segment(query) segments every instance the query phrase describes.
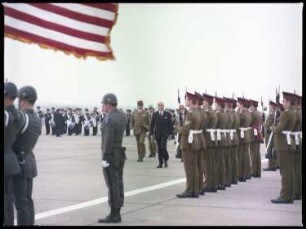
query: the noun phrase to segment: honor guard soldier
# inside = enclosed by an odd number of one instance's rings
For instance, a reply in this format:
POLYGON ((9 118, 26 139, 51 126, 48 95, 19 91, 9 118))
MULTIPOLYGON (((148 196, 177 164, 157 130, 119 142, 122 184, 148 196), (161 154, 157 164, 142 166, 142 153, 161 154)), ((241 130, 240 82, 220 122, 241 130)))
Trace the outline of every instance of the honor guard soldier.
POLYGON ((96 106, 93 111, 93 113, 91 119, 93 131, 93 134, 91 135, 96 136, 98 127, 99 117, 97 116, 99 116, 96 106))
POLYGON ((67 128, 68 136, 70 136, 74 133, 75 125, 75 119, 71 108, 68 108, 67 119, 67 128))
POLYGON ((42 124, 42 119, 44 118, 44 114, 43 113, 40 109, 40 106, 35 107, 37 108, 37 112, 35 113, 40 119, 42 124))
POLYGON ((84 136, 89 136, 89 133, 91 125, 90 119, 91 119, 89 114, 89 110, 86 108, 85 107, 85 112, 83 122, 84 132, 84 136))
POLYGON ((204 166, 204 191, 207 192, 217 192, 218 186, 217 182, 216 163, 216 148, 217 144, 216 129, 218 118, 216 113, 212 108, 212 106, 214 98, 213 96, 207 94, 203 94, 204 101, 203 102, 204 109, 207 114, 207 125, 206 130, 204 133, 206 146, 206 150, 207 156, 204 156, 203 160, 204 166))
POLYGON ((33 182, 33 178, 37 176, 37 169, 36 160, 34 155, 33 150, 41 133, 41 122, 40 118, 36 116, 34 112, 33 107, 37 99, 37 94, 35 89, 31 86, 25 86, 20 88, 18 92, 19 106, 21 110, 25 114, 27 122, 25 127, 21 133, 17 138, 14 143, 12 147, 18 156, 21 169, 21 173, 14 176, 13 180, 14 186, 14 192, 15 204, 17 215, 17 225, 23 225, 21 226, 30 225, 30 226, 34 225, 35 219, 35 213, 34 202, 32 198, 33 182))
POLYGON ((181 134, 181 140, 180 147, 182 151, 184 166, 186 177, 186 189, 183 193, 177 194, 177 198, 198 198, 199 194, 199 171, 197 159, 200 152, 200 138, 202 134, 201 124, 202 122, 201 117, 201 113, 195 108, 197 103, 197 98, 192 94, 186 91, 185 100, 186 105, 190 110, 187 112, 183 127, 177 126, 178 133, 181 134))
POLYGON ((180 105, 179 108, 178 114, 178 118, 176 128, 176 146, 176 158, 181 158, 181 162, 183 161, 182 156, 182 150, 180 149, 181 139, 181 134, 177 132, 178 126, 182 127, 183 126, 187 111, 184 105, 180 105))
POLYGON ((60 113, 60 109, 55 109, 57 110, 53 113, 54 117, 53 119, 54 123, 54 132, 56 136, 56 137, 60 137, 61 135, 61 131, 62 119, 62 115, 60 113))
POLYGON ((285 110, 282 112, 277 121, 277 124, 271 127, 273 134, 273 141, 274 147, 277 152, 277 156, 279 159, 280 166, 281 184, 281 189, 279 197, 270 201, 273 203, 284 203, 288 204, 294 202, 294 193, 295 181, 293 161, 293 154, 295 153, 296 147, 295 143, 293 139, 292 132, 294 129, 297 120, 296 115, 292 108, 295 102, 295 95, 287 92, 283 92, 283 106, 285 110))
POLYGON ((225 155, 227 152, 227 141, 226 134, 227 116, 225 112, 224 111, 225 104, 223 99, 219 97, 215 97, 216 113, 217 113, 218 121, 216 127, 217 131, 217 135, 218 145, 216 152, 216 162, 218 181, 218 189, 223 190, 225 190, 226 186, 226 173, 227 175, 225 160, 225 155))
POLYGON ((265 134, 265 143, 267 152, 266 153, 266 158, 268 158, 268 168, 265 168, 262 170, 267 171, 276 171, 277 169, 277 163, 276 152, 273 148, 273 142, 271 139, 269 143, 269 141, 271 134, 271 128, 273 124, 274 120, 275 113, 277 108, 277 104, 272 101, 269 101, 269 114, 264 124, 265 134), (267 144, 270 143, 269 145, 267 144))
POLYGON ((50 125, 52 133, 52 135, 55 135, 55 131, 56 133, 55 129, 55 125, 54 118, 55 108, 53 107, 51 107, 51 116, 50 125))
POLYGON ((130 136, 130 126, 131 114, 131 110, 129 109, 126 110, 127 119, 126 132, 125 130, 126 136, 130 136))
POLYGON ((48 107, 46 110, 46 113, 44 117, 45 119, 45 125, 46 131, 46 135, 49 135, 50 133, 50 121, 52 118, 50 111, 50 110, 48 107))
POLYGON ((123 169, 126 158, 125 151, 126 147, 122 147, 123 136, 126 125, 127 119, 125 114, 117 109, 117 99, 115 95, 111 93, 107 93, 102 99, 103 108, 102 109, 106 114, 102 124, 102 162, 103 172, 106 184, 108 188, 108 202, 111 209, 110 214, 103 219, 98 220, 99 223, 117 223, 121 222, 121 218, 120 211, 123 205, 124 199, 123 169))
POLYGON ((250 135, 251 141, 250 145, 251 165, 251 175, 254 177, 261 177, 261 161, 260 148, 260 144, 263 140, 261 131, 262 121, 262 113, 257 110, 258 104, 258 102, 254 100, 249 100, 250 104, 250 108, 249 109, 251 113, 251 123, 250 125, 252 129, 250 131, 250 135))
POLYGON ((144 157, 145 157, 146 152, 145 141, 146 134, 149 129, 150 125, 150 122, 149 113, 143 109, 143 101, 139 100, 141 101, 137 101, 137 110, 134 111, 131 116, 131 129, 132 129, 136 139, 137 144, 138 158, 137 162, 142 162, 144 157))
POLYGON ((14 101, 17 96, 17 88, 15 84, 11 82, 5 82, 4 85, 4 171, 4 205, 3 226, 14 226, 14 203, 13 205, 14 195, 13 176, 20 174, 20 170, 21 171, 18 158, 16 154, 12 148, 12 146, 16 139, 18 135, 22 132, 26 125, 26 119, 23 113, 16 109, 15 110, 14 101))
POLYGON ((237 98, 237 104, 239 111, 239 121, 240 119, 239 136, 240 141, 239 144, 239 148, 238 152, 239 152, 238 160, 240 175, 238 179, 240 181, 245 183, 246 179, 250 179, 250 157, 249 152, 250 138, 250 134, 249 129, 250 131, 251 116, 248 110, 249 105, 249 101, 243 98, 237 98))
MULTIPOLYGON (((156 155, 156 143, 154 134, 149 134, 148 137, 148 146, 150 153, 151 154, 147 157, 155 157, 156 155)), ((153 106, 149 106, 148 113, 149 111, 150 122, 150 126, 151 124, 152 118, 154 113, 154 109, 153 106)))

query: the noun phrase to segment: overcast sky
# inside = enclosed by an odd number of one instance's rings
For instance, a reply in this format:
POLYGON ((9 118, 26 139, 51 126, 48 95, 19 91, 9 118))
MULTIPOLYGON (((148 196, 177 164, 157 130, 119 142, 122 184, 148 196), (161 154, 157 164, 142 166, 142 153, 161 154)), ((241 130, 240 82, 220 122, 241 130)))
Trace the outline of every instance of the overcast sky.
POLYGON ((119 4, 119 13, 117 22, 111 33, 111 44, 116 60, 112 61, 99 61, 94 58, 78 59, 73 56, 57 51, 42 49, 38 45, 28 44, 5 38, 5 76, 10 81, 15 82, 17 86, 32 85, 37 89, 39 99, 36 105, 76 105, 92 107, 99 106, 102 97, 105 93, 112 92, 116 94, 121 107, 136 107, 136 101, 142 99, 145 105, 155 105, 159 101, 164 101, 166 107, 177 107, 177 91, 179 87, 182 102, 184 97, 185 87, 191 92, 205 92, 214 95, 216 90, 218 96, 226 96, 231 97, 234 91, 235 97, 243 95, 247 98, 258 100, 263 96, 264 102, 268 102, 269 98, 275 100, 275 89, 279 84, 282 90, 302 94, 302 3, 286 4, 185 4, 181 3, 163 4, 119 4))

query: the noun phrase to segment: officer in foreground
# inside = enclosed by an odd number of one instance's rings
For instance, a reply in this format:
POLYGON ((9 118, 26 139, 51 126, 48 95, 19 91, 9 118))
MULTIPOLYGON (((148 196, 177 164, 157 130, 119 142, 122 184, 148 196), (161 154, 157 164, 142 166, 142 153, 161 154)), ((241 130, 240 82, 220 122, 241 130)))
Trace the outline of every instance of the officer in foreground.
POLYGON ((25 123, 25 119, 23 113, 17 110, 14 105, 14 101, 17 96, 17 88, 15 84, 7 81, 4 85, 4 215, 3 226, 13 226, 14 224, 13 188, 13 176, 20 173, 20 168, 19 164, 18 159, 12 148, 12 146, 17 136, 22 130, 25 123))
POLYGON ((41 121, 39 117, 35 114, 34 109, 34 105, 37 99, 37 95, 36 91, 33 87, 29 86, 25 86, 20 88, 18 92, 19 106, 20 110, 25 114, 26 119, 26 123, 22 131, 18 136, 12 147, 18 157, 20 166, 21 168, 21 172, 13 177, 14 193, 14 201, 17 213, 17 224, 22 226, 27 225, 34 225, 35 217, 34 203, 32 197, 33 182, 33 178, 37 176, 37 171, 36 160, 34 155, 33 150, 41 133, 41 121))
POLYGON ((126 147, 122 147, 122 143, 124 131, 126 127, 127 119, 126 115, 122 112, 117 109, 117 99, 115 95, 111 93, 107 93, 102 99, 102 110, 106 115, 102 123, 102 162, 103 172, 106 184, 108 188, 108 202, 111 209, 110 214, 103 219, 98 220, 99 223, 117 223, 121 222, 120 210, 123 205, 124 200, 123 179, 123 169, 126 158, 125 151, 126 147))

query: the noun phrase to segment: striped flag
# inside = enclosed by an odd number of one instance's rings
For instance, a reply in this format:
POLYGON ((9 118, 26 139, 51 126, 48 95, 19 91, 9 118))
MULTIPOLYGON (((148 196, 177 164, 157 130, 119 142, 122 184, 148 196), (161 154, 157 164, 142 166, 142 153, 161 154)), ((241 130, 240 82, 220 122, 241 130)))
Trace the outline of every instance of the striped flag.
POLYGON ((14 39, 28 43, 35 43, 44 48, 49 48, 62 51, 68 54, 72 54, 78 58, 82 57, 93 56, 100 60, 114 59, 110 43, 110 33, 112 28, 116 22, 118 11, 118 3, 112 3, 28 3, 2 3, 4 7, 4 30, 5 36, 14 39))

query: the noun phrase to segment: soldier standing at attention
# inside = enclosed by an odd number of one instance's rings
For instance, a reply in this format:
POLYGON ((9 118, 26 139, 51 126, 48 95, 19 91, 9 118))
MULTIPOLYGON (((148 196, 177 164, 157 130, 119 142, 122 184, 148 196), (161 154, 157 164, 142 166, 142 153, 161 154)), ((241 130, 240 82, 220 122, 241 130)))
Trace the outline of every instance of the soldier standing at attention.
POLYGON ((121 218, 120 211, 123 205, 124 201, 123 169, 126 158, 125 152, 126 148, 122 146, 123 136, 126 125, 127 119, 125 114, 117 109, 117 104, 118 104, 116 96, 112 92, 104 95, 102 99, 102 109, 106 114, 103 120, 102 125, 102 162, 103 172, 106 184, 108 188, 108 202, 111 209, 110 214, 103 219, 98 220, 99 223, 117 223, 121 222, 121 218))
POLYGON ((240 122, 239 133, 240 140, 239 145, 239 158, 241 159, 238 163, 239 165, 240 177, 237 179, 242 182, 245 182, 248 177, 249 179, 250 173, 250 165, 249 152, 250 134, 249 130, 250 128, 249 126, 251 121, 251 117, 247 109, 248 109, 248 100, 247 100, 243 98, 237 98, 237 103, 239 110, 239 118, 240 122))
POLYGON ((126 110, 127 119, 126 132, 126 136, 130 136, 130 126, 131 114, 131 110, 129 109, 126 110))
POLYGON ((297 119, 295 114, 292 108, 294 105, 295 99, 295 95, 287 92, 283 92, 283 102, 284 110, 279 117, 276 125, 272 126, 271 130, 272 130, 274 135, 273 140, 274 147, 277 152, 277 156, 279 159, 280 166, 281 184, 281 189, 279 197, 270 201, 273 203, 284 203, 288 204, 294 202, 294 192, 295 180, 293 164, 293 154, 296 149, 295 142, 291 139, 291 134, 294 129, 297 119))
POLYGON ((199 171, 197 159, 200 152, 200 135, 202 135, 201 122, 202 124, 201 116, 200 112, 195 109, 197 101, 196 97, 193 94, 186 92, 185 98, 186 98, 185 102, 187 107, 189 107, 190 110, 187 112, 183 127, 177 126, 178 133, 181 134, 181 138, 180 147, 182 151, 185 172, 186 178, 186 190, 182 193, 177 195, 178 198, 198 198, 199 194, 199 171))
POLYGON ((40 106, 35 107, 37 108, 37 112, 35 113, 40 119, 42 124, 42 119, 44 118, 44 114, 43 113, 40 109, 40 106))
MULTIPOLYGON (((156 147, 157 149, 156 145, 155 138, 154 134, 149 134, 148 137, 148 146, 150 153, 151 154, 147 157, 155 157, 156 155, 156 147)), ((152 119, 154 111, 154 110, 153 106, 149 106, 148 113, 149 111, 150 122, 150 126, 151 124, 152 119)))
POLYGON ((5 82, 4 85, 4 205, 3 226, 14 226, 14 206, 13 202, 14 198, 13 176, 19 174, 21 170, 17 156, 13 150, 12 146, 17 136, 24 128, 26 124, 26 119, 23 113, 16 109, 15 110, 14 102, 17 96, 17 88, 15 84, 10 82, 5 82))
POLYGON ((34 112, 33 107, 37 99, 37 94, 35 89, 31 86, 25 86, 20 88, 18 92, 19 105, 20 109, 25 115, 28 122, 22 132, 17 138, 14 143, 12 147, 18 157, 21 169, 21 173, 14 176, 13 180, 14 188, 14 201, 16 209, 17 215, 17 225, 20 226, 30 225, 30 226, 34 225, 35 219, 35 213, 34 202, 32 198, 33 182, 33 178, 37 176, 37 169, 36 160, 34 155, 33 150, 41 133, 41 122, 40 118, 36 116, 34 112))
POLYGON ((50 133, 50 121, 52 117, 51 118, 50 110, 51 109, 47 108, 46 113, 44 117, 45 117, 45 121, 46 135, 49 135, 50 133))
POLYGON ((265 168, 262 170, 267 171, 276 171, 277 169, 277 163, 275 150, 273 150, 273 140, 271 140, 270 145, 269 147, 268 145, 270 137, 272 131, 271 130, 272 125, 273 125, 275 113, 276 112, 277 104, 271 101, 269 103, 269 114, 264 124, 265 134, 265 144, 267 148, 268 165, 268 168, 265 168))
MULTIPOLYGON (((177 120, 176 131, 178 126, 182 127, 184 122, 187 111, 184 105, 180 105, 179 108, 177 120)), ((180 149, 181 139, 181 133, 180 135, 177 131, 176 146, 176 158, 180 158, 181 160, 181 162, 183 162, 182 155, 182 150, 180 149)))
POLYGON ((252 170, 251 168, 251 173, 253 177, 261 177, 261 162, 260 147, 260 143, 262 140, 261 126, 262 124, 262 113, 257 110, 258 104, 258 102, 253 100, 249 100, 250 104, 250 108, 249 109, 251 113, 252 120, 250 126, 253 128, 250 130, 251 142, 250 147, 252 170))
POLYGON ((217 144, 216 131, 216 127, 218 119, 216 112, 212 109, 213 100, 213 96, 207 94, 203 94, 204 100, 203 104, 204 108, 204 110, 207 114, 207 127, 205 132, 204 132, 206 147, 207 147, 203 157, 204 169, 204 191, 207 192, 217 192, 218 187, 217 183, 216 164, 216 148, 217 144), (204 156, 206 152, 207 156, 204 156))
POLYGON ((225 104, 223 99, 215 96, 216 111, 218 119, 217 126, 216 124, 217 133, 218 147, 216 153, 216 162, 218 181, 218 189, 223 190, 225 190, 226 186, 226 173, 227 175, 225 160, 225 153, 227 153, 227 148, 226 150, 227 144, 226 133, 227 117, 226 113, 224 111, 225 104))
POLYGON ((149 114, 148 112, 143 110, 143 101, 139 100, 141 101, 137 101, 137 110, 134 111, 131 116, 131 129, 132 129, 136 139, 137 144, 138 158, 137 162, 143 162, 143 158, 144 158, 146 153, 145 140, 146 134, 149 129, 150 123, 150 119, 149 114))

